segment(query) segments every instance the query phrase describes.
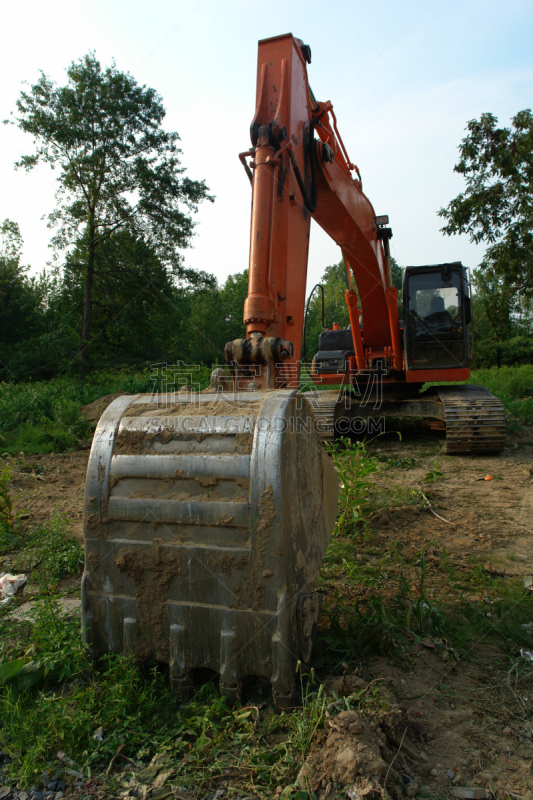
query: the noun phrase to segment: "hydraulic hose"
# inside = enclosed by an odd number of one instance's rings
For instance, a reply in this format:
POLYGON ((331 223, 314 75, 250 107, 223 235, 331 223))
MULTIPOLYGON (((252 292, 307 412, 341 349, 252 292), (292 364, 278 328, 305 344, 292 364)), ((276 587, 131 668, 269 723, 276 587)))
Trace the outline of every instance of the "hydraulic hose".
POLYGON ((307 319, 310 303, 314 293, 317 288, 320 288, 322 295, 322 329, 324 330, 325 326, 324 315, 324 285, 317 283, 313 288, 308 298, 307 302, 304 316, 304 320, 302 342, 302 363, 305 364, 306 362, 306 335, 307 319))
POLYGON ((311 172, 311 198, 308 194, 303 181, 302 176, 292 149, 289 152, 291 161, 295 175, 302 197, 304 206, 308 212, 312 214, 316 210, 317 200, 316 159, 316 141, 314 138, 314 129, 320 119, 316 117, 310 121, 309 130, 310 139, 309 144, 311 172))

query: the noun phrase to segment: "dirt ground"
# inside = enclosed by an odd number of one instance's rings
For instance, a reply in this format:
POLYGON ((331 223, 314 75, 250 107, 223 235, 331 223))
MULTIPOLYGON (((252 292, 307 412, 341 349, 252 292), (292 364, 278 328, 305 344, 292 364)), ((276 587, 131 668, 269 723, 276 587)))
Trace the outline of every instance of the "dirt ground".
MULTIPOLYGON (((354 717, 337 718, 342 705, 331 708, 324 728, 317 734, 302 782, 314 790, 318 798, 349 797, 379 797, 368 778, 369 763, 380 756, 376 743, 395 748, 392 767, 374 765, 374 771, 398 797, 480 797, 484 795, 451 794, 458 787, 481 787, 494 798, 533 798, 533 682, 524 683, 522 669, 528 659, 517 651, 510 660, 481 637, 468 654, 456 655, 443 641, 429 632, 427 637, 415 643, 405 664, 387 656, 365 658, 348 688, 378 684, 387 689, 390 704, 386 715, 370 724, 354 717), (360 772, 342 771, 347 760, 353 765, 366 747, 360 772)), ((372 479, 383 502, 371 518, 372 537, 368 546, 353 552, 354 562, 381 571, 383 592, 388 593, 387 572, 379 555, 394 546, 409 554, 425 551, 428 564, 428 584, 439 598, 446 597, 448 577, 441 567, 444 561, 460 570, 478 563, 488 575, 523 583, 533 572, 533 432, 508 433, 505 451, 499 457, 443 456, 443 434, 420 435, 404 431, 402 441, 386 436, 373 447, 384 466, 372 479), (432 510, 411 498, 421 488, 432 510), (396 468, 394 459, 403 459, 408 468, 396 468)), ((83 493, 88 449, 70 453, 12 459, 17 505, 27 513, 26 525, 36 526, 58 511, 66 514, 78 539, 82 539, 83 493)), ((472 602, 486 603, 488 615, 493 602, 490 591, 483 585, 467 594, 472 602)), ((351 693, 336 684, 338 696, 351 693)))
MULTIPOLYGON (((372 532, 365 546, 354 547, 353 559, 367 571, 379 572, 378 590, 385 598, 397 584, 398 563, 388 566, 384 554, 401 552, 403 561, 412 563, 415 554, 425 553, 427 561, 426 587, 440 604, 460 599, 451 595, 449 570, 471 576, 476 567, 484 576, 484 581, 463 593, 465 599, 485 609, 489 618, 494 611, 497 594, 490 589, 490 577, 500 578, 499 593, 506 584, 523 587, 533 572, 533 433, 508 434, 504 452, 498 456, 444 456, 442 435, 428 436, 412 430, 404 430, 402 442, 389 435, 372 450, 381 459, 384 468, 372 477, 377 496, 383 498, 383 505, 371 517, 372 532), (420 502, 420 489, 426 494, 427 502, 420 502), (409 468, 396 468, 401 458, 409 468)), ((457 787, 478 787, 494 798, 533 798, 533 671, 517 645, 510 658, 481 635, 461 655, 449 648, 446 641, 430 632, 403 657, 363 658, 357 677, 386 685, 392 709, 399 717, 393 729, 392 743, 398 746, 402 731, 407 735, 389 777, 387 788, 402 783, 405 796, 450 797, 457 787)), ((345 731, 326 730, 319 745, 327 750, 329 737, 338 736, 340 744, 332 750, 334 760, 320 765, 327 778, 343 778, 336 761, 343 748, 354 751, 345 731)), ((351 596, 354 603, 370 591, 364 585, 352 591, 339 580, 332 585, 351 596)), ((378 724, 377 735, 391 744, 390 724, 378 724)), ((360 797, 364 797, 365 780, 359 775, 360 797)), ((414 590, 413 570, 406 572, 414 590)), ((332 605, 331 589, 324 606, 332 605)), ((460 797, 485 795, 455 794, 460 797)), ((319 791, 318 798, 329 796, 319 791)))

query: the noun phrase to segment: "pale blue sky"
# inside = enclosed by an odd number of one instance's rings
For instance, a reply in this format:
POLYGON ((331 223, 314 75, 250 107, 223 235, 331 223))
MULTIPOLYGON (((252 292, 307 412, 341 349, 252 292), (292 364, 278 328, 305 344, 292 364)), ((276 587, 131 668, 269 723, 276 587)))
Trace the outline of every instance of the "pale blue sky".
MULTIPOLYGON (((114 57, 118 66, 159 91, 168 111, 166 126, 181 133, 184 163, 191 178, 204 178, 218 200, 200 210, 194 248, 184 252, 186 265, 214 272, 219 279, 247 267, 251 188, 236 155, 249 147, 249 124, 254 111, 257 40, 289 31, 311 45, 313 57, 309 70, 310 83, 319 100, 331 99, 349 155, 362 171, 365 191, 379 214, 388 213, 393 231, 393 252, 402 265, 460 260, 471 267, 480 262, 484 248, 470 244, 466 237, 443 238, 436 212, 462 189, 462 180, 452 172, 466 121, 487 110, 496 114, 504 125, 517 110, 533 106, 533 3, 524 1, 452 0, 365 3, 352 0, 261 2, 257 0, 175 0, 95 0, 75 2, 19 3, 3 9, 4 38, 1 59, 0 119, 5 119, 14 108, 23 80, 34 82, 40 68, 60 82, 66 66, 92 48, 105 65, 114 57)), ((31 151, 31 140, 10 126, 0 128, 0 220, 7 217, 19 222, 25 242, 25 261, 39 271, 52 256, 47 244, 51 233, 39 217, 53 209, 54 173, 44 169, 28 177, 11 167, 18 154, 31 151)), ((326 265, 339 259, 339 249, 314 225, 311 238, 309 283, 317 281, 326 265)))

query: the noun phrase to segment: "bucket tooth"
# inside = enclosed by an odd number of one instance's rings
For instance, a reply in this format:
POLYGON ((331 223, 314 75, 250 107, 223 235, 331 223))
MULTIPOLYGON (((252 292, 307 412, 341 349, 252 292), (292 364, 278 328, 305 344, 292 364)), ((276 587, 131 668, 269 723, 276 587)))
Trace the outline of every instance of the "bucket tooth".
POLYGON ((277 627, 272 639, 272 670, 271 683, 274 696, 283 696, 291 693, 295 680, 295 672, 298 659, 298 655, 294 640, 291 636, 291 610, 288 606, 286 592, 283 592, 280 598, 277 619, 277 627))
POLYGON ((233 703, 237 698, 239 683, 237 671, 237 647, 238 643, 236 630, 222 630, 220 636, 220 679, 219 683, 221 695, 227 699, 229 703, 233 703))
POLYGON ((126 655, 134 655, 134 647, 137 623, 136 619, 127 616, 123 621, 123 650, 126 655))
POLYGON ((191 687, 192 683, 186 665, 186 644, 185 640, 186 636, 186 630, 184 626, 178 623, 170 624, 169 672, 171 688, 183 697, 191 687))

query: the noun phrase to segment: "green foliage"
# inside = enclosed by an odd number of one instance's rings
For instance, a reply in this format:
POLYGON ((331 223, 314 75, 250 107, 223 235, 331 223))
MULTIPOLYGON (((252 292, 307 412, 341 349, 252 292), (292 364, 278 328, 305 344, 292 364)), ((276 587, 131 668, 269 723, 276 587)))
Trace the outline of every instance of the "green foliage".
POLYGON ((328 452, 332 458, 340 480, 339 507, 339 516, 332 536, 341 536, 348 532, 354 525, 363 521, 369 508, 369 493, 371 484, 367 477, 378 470, 378 460, 369 454, 365 442, 351 442, 347 437, 341 437, 337 442, 326 445, 328 452))
POLYGON ((138 85, 132 75, 119 71, 114 64, 104 70, 92 52, 67 68, 68 83, 60 88, 42 72, 39 81, 18 97, 16 123, 21 130, 34 136, 35 152, 21 157, 17 165, 29 171, 42 162, 58 169, 58 205, 49 216, 50 225, 58 228, 52 242, 57 251, 67 251, 64 288, 71 287, 81 336, 76 345, 81 374, 86 372, 89 342, 93 329, 93 310, 106 296, 106 287, 113 289, 109 302, 128 284, 128 292, 120 295, 120 305, 124 311, 138 295, 149 296, 153 289, 161 290, 158 279, 165 275, 168 283, 173 279, 195 283, 199 276, 194 271, 184 269, 179 250, 189 246, 194 226, 189 212, 195 212, 202 200, 211 199, 204 181, 194 181, 185 176, 179 158, 178 133, 165 131, 162 126, 166 113, 160 96, 152 89, 138 85), (131 289, 136 277, 141 286, 136 294, 131 289))
POLYGON ((444 474, 442 470, 442 464, 436 460, 435 460, 432 468, 430 468, 424 477, 424 481, 433 483, 440 479, 444 474))
POLYGON ((509 366, 530 365, 533 361, 533 338, 525 332, 514 334, 506 338, 501 338, 497 340, 491 337, 487 337, 475 340, 473 366, 474 370, 486 369, 494 366, 499 367, 509 366))
POLYGON ((388 467, 405 470, 415 468, 417 464, 416 459, 410 456, 402 456, 396 455, 391 457, 379 455, 378 458, 379 462, 384 462, 388 467))
POLYGON ((518 367, 493 367, 489 369, 480 369, 473 372, 467 383, 483 386, 500 398, 509 416, 517 419, 526 424, 531 424, 533 420, 533 364, 525 364, 518 367))
POLYGON ((461 158, 454 170, 465 177, 466 189, 438 213, 447 223, 442 230, 447 234, 468 233, 473 242, 485 242, 489 245, 476 276, 476 283, 494 338, 500 338, 509 334, 511 325, 511 314, 524 298, 531 298, 533 293, 533 175, 531 164, 533 149, 533 115, 529 109, 515 114, 510 127, 499 128, 497 118, 488 112, 467 123, 468 135, 463 139, 459 148, 461 158))
POLYGON ((166 678, 155 668, 141 671, 130 658, 113 655, 104 657, 98 668, 91 668, 79 635, 79 619, 64 619, 54 599, 39 603, 34 623, 22 623, 0 618, 3 648, 0 664, 0 711, 2 719, 3 748, 13 757, 9 767, 10 779, 30 787, 40 774, 51 766, 58 770, 56 755, 58 750, 66 751, 86 776, 103 771, 120 745, 121 752, 136 765, 138 781, 150 783, 158 772, 147 764, 155 753, 178 774, 180 785, 197 788, 200 781, 217 777, 235 768, 243 787, 251 781, 260 797, 272 797, 277 784, 293 784, 316 728, 321 724, 325 707, 323 688, 316 691, 305 678, 301 678, 302 707, 280 717, 259 697, 256 705, 229 709, 211 683, 204 685, 190 702, 178 709, 166 678), (39 663, 41 683, 28 687, 16 685, 22 664, 28 674, 39 663), (92 736, 99 727, 103 730, 102 740, 92 736))
POLYGON ((72 533, 66 516, 58 513, 26 537, 23 553, 26 559, 31 556, 34 565, 38 565, 41 580, 48 581, 55 581, 75 575, 80 574, 83 566, 83 549, 72 533))
POLYGON ((20 512, 16 512, 13 505, 13 500, 11 492, 12 468, 10 465, 0 462, 0 537, 5 533, 8 539, 13 537, 15 528, 20 512))
POLYGON ((27 276, 28 266, 22 266, 20 262, 23 244, 18 224, 7 219, 0 224, 0 346, 4 349, 12 347, 29 336, 40 333, 40 322, 43 296, 39 280, 27 276))
MULTIPOLYGON (((0 383, 0 428, 3 433, 3 450, 11 455, 56 452, 63 452, 73 448, 79 440, 83 440, 91 435, 92 427, 81 411, 82 407, 105 395, 122 392, 130 394, 179 390, 173 381, 174 371, 161 369, 150 372, 147 368, 144 372, 93 372, 84 383, 80 383, 74 378, 61 377, 49 381, 29 383, 0 383)), ((191 378, 200 390, 209 386, 210 368, 198 368, 190 372, 191 378)))
POLYGON ((22 451, 28 454, 64 451, 73 448, 77 441, 87 437, 91 431, 90 425, 81 413, 80 392, 73 380, 57 379, 56 381, 45 383, 10 384, 0 383, 0 428, 3 432, 4 440, 3 446, 5 451, 15 455, 22 451))
POLYGON ((80 574, 83 566, 83 549, 71 531, 67 517, 63 514, 58 513, 34 530, 23 531, 19 524, 14 531, 0 524, 0 554, 18 552, 12 563, 14 569, 18 569, 20 564, 27 573, 38 569, 37 579, 46 586, 59 580, 80 574))

